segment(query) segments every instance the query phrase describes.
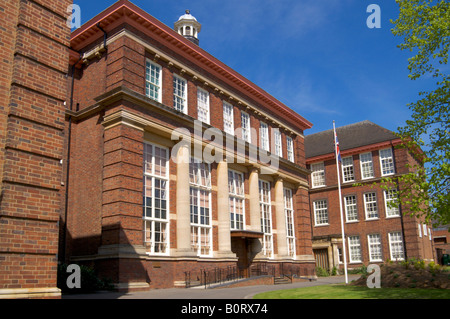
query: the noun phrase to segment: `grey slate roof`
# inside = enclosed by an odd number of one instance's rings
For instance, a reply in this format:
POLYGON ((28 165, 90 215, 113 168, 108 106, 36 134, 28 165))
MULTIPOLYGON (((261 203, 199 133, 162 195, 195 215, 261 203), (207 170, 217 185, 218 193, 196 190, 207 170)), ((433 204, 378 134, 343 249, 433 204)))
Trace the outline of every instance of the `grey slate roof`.
MULTIPOLYGON (((345 150, 373 144, 381 142, 393 140, 397 138, 394 133, 378 125, 366 120, 361 122, 356 123, 336 128, 339 143, 341 152, 345 150)), ((305 146, 306 158, 310 158, 316 156, 334 153, 334 140, 333 129, 328 130, 305 136, 305 146)))

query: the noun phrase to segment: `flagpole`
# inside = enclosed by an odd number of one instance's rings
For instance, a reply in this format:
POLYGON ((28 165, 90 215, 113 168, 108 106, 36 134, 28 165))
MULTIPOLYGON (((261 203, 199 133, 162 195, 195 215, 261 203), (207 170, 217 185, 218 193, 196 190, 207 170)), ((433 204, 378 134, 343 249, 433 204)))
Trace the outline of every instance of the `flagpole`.
POLYGON ((336 165, 337 169, 338 187, 339 194, 340 214, 341 225, 342 241, 342 247, 344 262, 345 283, 348 284, 347 263, 346 258, 345 240, 344 225, 343 211, 342 202, 341 188, 340 175, 340 168, 338 156, 341 154, 338 154, 337 141, 337 137, 335 127, 335 121, 333 121, 334 140, 335 148, 336 165))

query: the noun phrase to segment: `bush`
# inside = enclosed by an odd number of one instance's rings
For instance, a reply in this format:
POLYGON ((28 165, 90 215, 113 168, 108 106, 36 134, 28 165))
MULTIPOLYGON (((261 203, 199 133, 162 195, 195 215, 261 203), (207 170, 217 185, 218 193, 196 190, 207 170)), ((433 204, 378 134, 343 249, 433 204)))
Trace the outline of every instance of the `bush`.
POLYGON ((360 266, 362 267, 355 268, 348 271, 349 274, 358 274, 367 275, 367 267, 364 265, 360 266))
POLYGON ((336 266, 334 266, 331 271, 331 276, 335 276, 339 274, 339 272, 336 266))
POLYGON ((319 277, 328 277, 329 275, 328 270, 321 267, 316 267, 316 275, 319 277))
POLYGON ((71 273, 66 271, 68 266, 69 265, 63 264, 58 265, 57 280, 57 285, 63 293, 88 293, 97 291, 102 290, 112 290, 113 286, 110 280, 97 278, 98 277, 94 269, 80 264, 80 288, 69 288, 67 285, 67 280, 71 273))

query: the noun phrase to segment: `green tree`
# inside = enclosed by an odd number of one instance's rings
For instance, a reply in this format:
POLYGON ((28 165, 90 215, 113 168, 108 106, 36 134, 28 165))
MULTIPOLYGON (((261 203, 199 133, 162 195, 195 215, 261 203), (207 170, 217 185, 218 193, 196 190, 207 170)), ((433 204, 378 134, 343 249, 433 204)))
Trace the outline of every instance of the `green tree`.
POLYGON ((407 191, 399 194, 399 201, 402 205, 406 205, 413 214, 425 216, 427 221, 431 221, 443 225, 450 224, 450 163, 450 122, 449 118, 450 100, 450 79, 448 62, 450 39, 450 0, 396 0, 400 10, 398 20, 390 21, 395 25, 391 32, 396 36, 403 37, 403 43, 398 46, 402 50, 409 50, 413 54, 408 60, 409 77, 413 80, 430 76, 436 80, 435 90, 420 93, 418 101, 408 104, 412 114, 411 119, 407 121, 405 126, 398 129, 404 145, 424 164, 415 166, 415 171, 400 178, 399 182, 403 183, 407 191))

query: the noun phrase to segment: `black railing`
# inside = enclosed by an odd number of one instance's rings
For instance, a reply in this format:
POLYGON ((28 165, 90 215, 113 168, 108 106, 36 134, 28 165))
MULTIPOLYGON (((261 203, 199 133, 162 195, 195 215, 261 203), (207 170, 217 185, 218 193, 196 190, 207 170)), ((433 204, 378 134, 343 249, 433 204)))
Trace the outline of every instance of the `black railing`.
POLYGON ((262 262, 254 263, 247 269, 240 269, 236 266, 218 267, 211 269, 203 269, 195 272, 185 271, 185 287, 188 288, 198 286, 205 286, 205 289, 213 284, 219 284, 232 281, 236 281, 245 278, 257 277, 258 276, 287 277, 292 282, 293 278, 310 277, 314 274, 314 270, 302 267, 302 266, 289 263, 273 264, 262 262))
POLYGON ((227 282, 234 281, 241 279, 245 277, 245 273, 236 266, 229 266, 222 268, 217 267, 208 270, 204 269, 197 272, 194 280, 192 272, 185 272, 186 288, 198 286, 205 286, 205 288, 213 284, 219 284, 227 282))

